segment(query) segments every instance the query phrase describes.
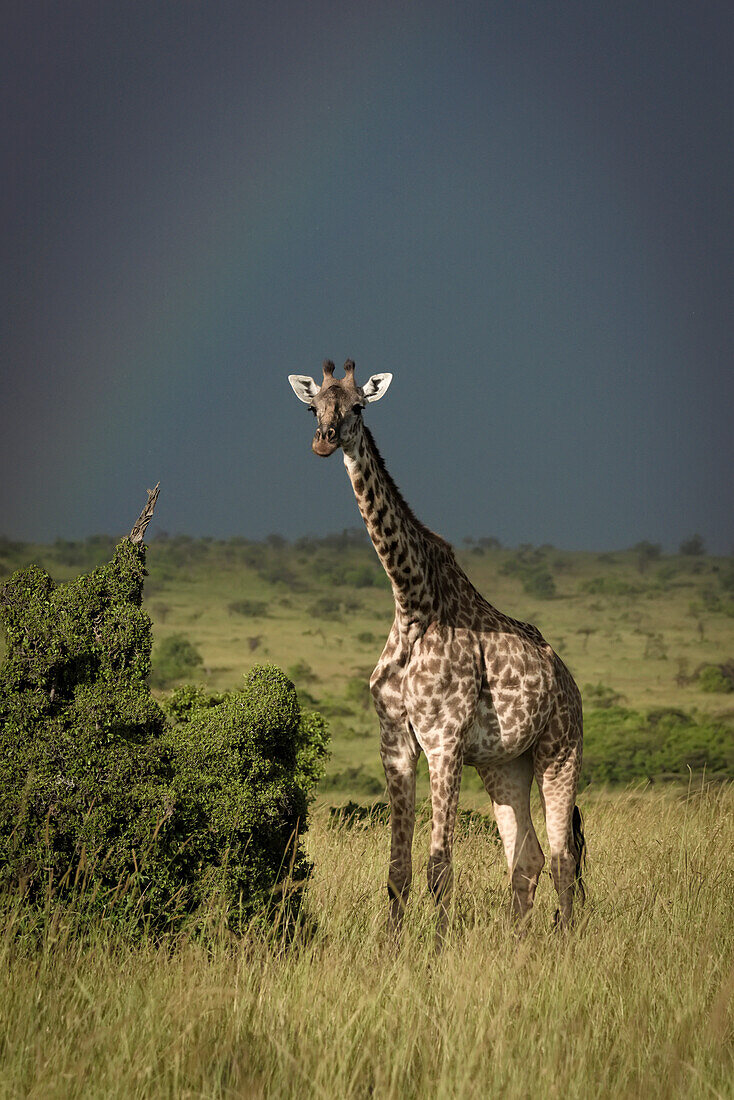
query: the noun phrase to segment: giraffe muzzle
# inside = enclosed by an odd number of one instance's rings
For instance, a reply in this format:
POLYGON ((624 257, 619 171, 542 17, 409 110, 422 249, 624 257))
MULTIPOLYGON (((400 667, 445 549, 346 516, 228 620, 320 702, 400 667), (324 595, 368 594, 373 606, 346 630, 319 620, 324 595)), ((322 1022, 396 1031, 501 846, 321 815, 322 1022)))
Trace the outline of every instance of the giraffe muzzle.
POLYGON ((317 428, 312 445, 312 449, 314 453, 322 457, 330 456, 339 446, 337 432, 333 427, 324 430, 317 428))

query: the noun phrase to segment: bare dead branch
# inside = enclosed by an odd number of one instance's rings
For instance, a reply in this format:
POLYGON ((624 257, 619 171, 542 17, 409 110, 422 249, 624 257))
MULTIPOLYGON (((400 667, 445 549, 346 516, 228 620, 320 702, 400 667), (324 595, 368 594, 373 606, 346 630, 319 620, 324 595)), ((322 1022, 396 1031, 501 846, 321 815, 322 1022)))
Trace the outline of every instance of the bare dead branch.
POLYGON ((148 498, 145 506, 138 519, 130 532, 130 540, 134 543, 138 543, 142 542, 147 527, 153 515, 155 506, 159 493, 160 481, 153 490, 148 490, 148 498))

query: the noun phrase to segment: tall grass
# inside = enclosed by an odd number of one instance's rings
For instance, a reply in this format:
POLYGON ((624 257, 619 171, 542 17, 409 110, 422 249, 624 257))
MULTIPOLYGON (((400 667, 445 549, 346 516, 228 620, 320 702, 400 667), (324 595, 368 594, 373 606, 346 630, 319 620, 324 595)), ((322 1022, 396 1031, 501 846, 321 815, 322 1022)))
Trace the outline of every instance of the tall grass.
POLYGON ((505 1097, 731 1097, 734 976, 734 791, 730 788, 585 795, 589 898, 578 928, 569 936, 551 932, 554 899, 549 877, 543 874, 531 930, 521 943, 512 935, 504 866, 491 836, 471 831, 457 840, 455 901, 450 943, 439 958, 432 953, 432 910, 424 880, 428 832, 423 824, 416 835, 416 872, 402 948, 396 953, 385 936, 387 826, 330 828, 326 808, 316 811, 309 843, 317 866, 308 893, 316 928, 293 942, 255 932, 235 941, 222 933, 201 941, 127 943, 99 927, 83 940, 60 923, 39 943, 23 930, 20 913, 8 911, 0 958, 0 1095, 10 1097, 467 1097, 496 1094, 505 1097))

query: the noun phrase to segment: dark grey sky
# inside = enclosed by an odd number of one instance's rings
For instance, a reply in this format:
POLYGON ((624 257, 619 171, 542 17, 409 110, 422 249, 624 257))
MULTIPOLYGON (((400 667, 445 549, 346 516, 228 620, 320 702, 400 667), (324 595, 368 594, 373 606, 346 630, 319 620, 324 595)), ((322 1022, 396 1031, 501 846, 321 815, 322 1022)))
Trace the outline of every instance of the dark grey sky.
POLYGON ((319 374, 323 357, 356 359, 359 381, 376 372, 394 372, 392 390, 366 414, 391 471, 422 520, 451 539, 473 534, 577 548, 611 548, 648 538, 671 548, 696 530, 719 552, 734 548, 732 495, 734 95, 734 9, 728 3, 487 3, 119 2, 11 3, 2 32, 2 362, 0 530, 16 538, 47 539, 129 528, 149 486, 161 479, 158 528, 215 536, 322 533, 360 522, 340 458, 321 461, 310 454, 312 419, 288 388, 287 373, 319 374))

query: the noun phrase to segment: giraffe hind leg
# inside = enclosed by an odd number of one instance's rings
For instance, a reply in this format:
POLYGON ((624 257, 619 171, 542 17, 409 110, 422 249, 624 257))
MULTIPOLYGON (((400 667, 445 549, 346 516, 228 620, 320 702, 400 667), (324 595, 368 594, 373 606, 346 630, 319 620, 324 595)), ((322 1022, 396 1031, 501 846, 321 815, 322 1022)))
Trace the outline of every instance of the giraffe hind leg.
POLYGON ((552 716, 545 731, 536 745, 534 755, 534 769, 543 807, 550 850, 551 873, 558 896, 559 907, 556 916, 557 925, 565 928, 571 924, 575 894, 581 903, 585 895, 582 876, 582 865, 585 849, 585 840, 580 812, 575 804, 581 761, 581 747, 582 737, 579 707, 578 720, 569 721, 568 712, 558 711, 552 716))
POLYGON ((545 861, 530 814, 530 791, 533 775, 532 757, 529 752, 505 764, 478 767, 477 771, 491 799, 511 878, 513 914, 519 922, 526 922, 532 909, 539 878, 545 861))

